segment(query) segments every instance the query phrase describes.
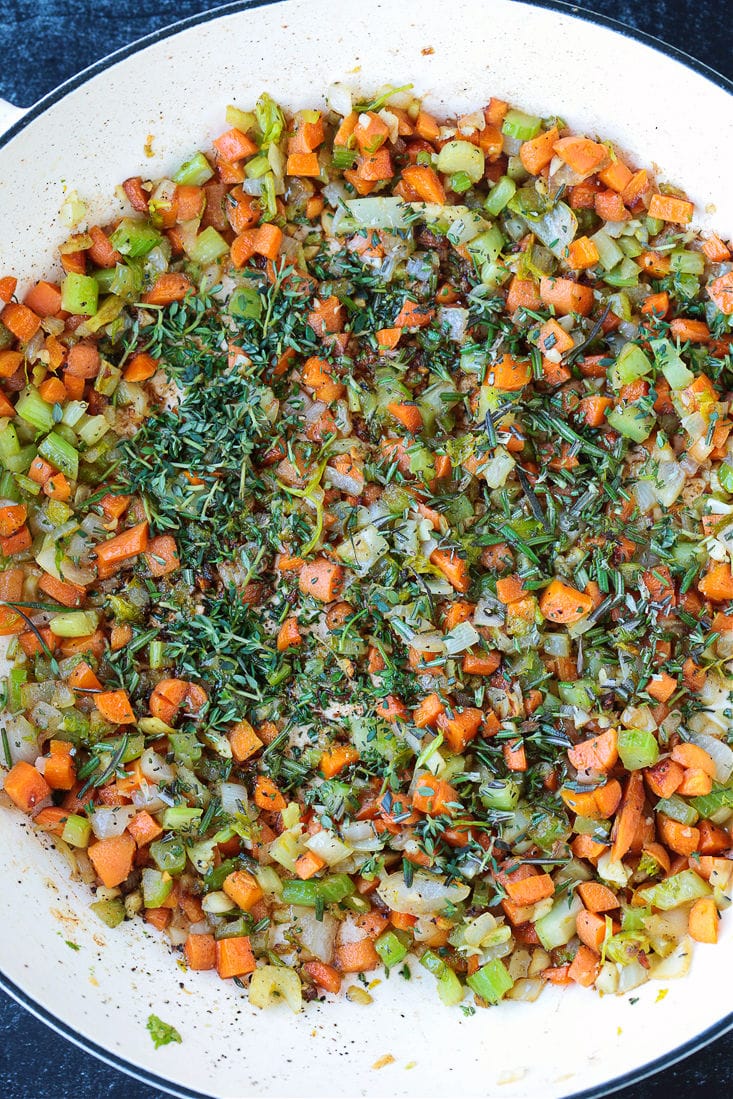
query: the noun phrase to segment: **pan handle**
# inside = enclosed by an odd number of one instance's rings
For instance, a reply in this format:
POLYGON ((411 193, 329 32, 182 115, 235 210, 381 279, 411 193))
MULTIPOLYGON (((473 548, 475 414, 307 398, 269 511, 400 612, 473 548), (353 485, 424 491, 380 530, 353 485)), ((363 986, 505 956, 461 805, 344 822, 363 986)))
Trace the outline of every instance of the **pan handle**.
POLYGON ((17 107, 7 101, 0 98, 0 134, 5 132, 25 114, 27 109, 17 107))

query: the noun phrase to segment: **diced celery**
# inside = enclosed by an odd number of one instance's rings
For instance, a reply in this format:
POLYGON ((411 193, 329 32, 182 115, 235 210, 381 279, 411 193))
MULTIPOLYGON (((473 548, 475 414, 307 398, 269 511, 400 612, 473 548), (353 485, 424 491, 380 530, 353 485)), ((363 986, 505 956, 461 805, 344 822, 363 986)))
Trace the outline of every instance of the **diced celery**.
POLYGON ((103 359, 101 365, 100 370, 95 381, 94 386, 95 390, 105 396, 110 396, 115 393, 121 380, 122 372, 119 367, 103 359))
MULTIPOLYGON (((20 501, 21 495, 15 478, 10 471, 5 470, 0 473, 0 498, 16 502, 20 501)), ((0 428, 0 437, 2 433, 2 428, 0 428)))
POLYGON ((146 908, 158 908, 163 904, 170 894, 174 884, 173 879, 169 873, 152 868, 145 867, 142 872, 142 883, 144 904, 146 908))
POLYGON ((699 796, 692 799, 691 804, 702 819, 709 819, 712 815, 720 810, 733 808, 733 787, 721 786, 717 785, 709 794, 699 796))
POLYGON ((24 708, 21 689, 27 680, 28 673, 25 668, 14 667, 10 669, 7 678, 7 708, 12 713, 16 713, 24 708))
POLYGON ((154 841, 150 846, 150 854, 159 869, 173 875, 178 875, 184 871, 186 864, 186 852, 182 842, 174 837, 154 841))
POLYGON ((479 795, 483 804, 489 809, 509 812, 514 810, 518 804, 520 791, 517 783, 512 778, 496 778, 482 784, 479 788, 479 795))
POLYGON ((100 268, 94 272, 92 277, 96 280, 100 292, 104 294, 109 293, 113 282, 115 278, 115 268, 100 268))
POLYGON ((66 819, 61 837, 64 841, 72 846, 80 848, 85 848, 88 846, 91 833, 91 823, 89 819, 80 815, 71 813, 66 819))
POLYGON ((420 960, 420 964, 435 976, 440 978, 447 968, 446 961, 433 951, 429 949, 422 954, 420 960))
POLYGON ((318 895, 318 882, 312 879, 303 881, 295 880, 288 880, 283 883, 282 900, 284 904, 293 904, 305 907, 315 907, 318 895))
POLYGON ((729 494, 733 493, 733 466, 727 462, 723 462, 718 469, 717 474, 719 482, 724 491, 729 494))
POLYGON ((467 977, 467 984, 479 997, 489 1003, 497 1004, 515 984, 513 980, 501 959, 495 958, 480 968, 473 974, 467 977))
POLYGON ((325 903, 337 903, 352 895, 355 891, 355 885, 347 874, 341 873, 335 874, 319 882, 319 889, 325 903))
MULTIPOLYGON (((131 762, 140 757, 144 751, 145 743, 145 736, 141 733, 133 735, 127 735, 124 749, 120 758, 120 763, 125 764, 131 762)), ((105 741, 97 747, 113 755, 115 755, 122 747, 123 741, 123 737, 116 737, 105 741)))
POLYGON ((574 682, 558 682, 557 686, 559 696, 564 704, 583 710, 591 709, 595 705, 596 697, 595 687, 591 679, 580 679, 574 682))
POLYGON ((624 255, 633 259, 641 255, 644 249, 637 239, 630 236, 623 236, 618 239, 618 244, 624 255))
POLYGON ((110 292, 125 301, 135 300, 139 297, 142 287, 142 272, 138 265, 128 264, 117 264, 114 273, 114 278, 110 287, 110 292))
POLYGON ((174 182, 184 185, 201 186, 213 177, 214 172, 203 153, 197 152, 193 156, 183 163, 173 177, 174 182))
POLYGON ((710 895, 712 891, 710 886, 692 870, 685 870, 654 885, 645 888, 638 891, 637 895, 644 903, 665 911, 673 909, 688 902, 710 895))
POLYGON ((542 945, 548 951, 567 944, 576 932, 576 918, 578 913, 583 907, 582 902, 578 896, 574 894, 571 896, 564 896, 557 900, 549 912, 536 921, 535 926, 536 931, 542 945))
POLYGON ((654 765, 659 759, 659 747, 653 733, 642 729, 632 728, 619 730, 618 737, 618 751, 625 768, 629 770, 636 770, 654 765))
POLYGON ((47 512, 49 520, 56 526, 60 526, 68 521, 73 516, 73 509, 67 504, 59 500, 52 499, 48 501, 47 512))
POLYGON ((79 460, 78 451, 57 431, 51 431, 41 442, 38 447, 38 454, 62 472, 72 480, 76 480, 78 476, 78 464, 79 460))
POLYGON ((71 638, 80 637, 85 637, 94 633, 98 625, 99 617, 95 611, 67 611, 56 615, 49 621, 49 627, 55 636, 71 638))
POLYGON ((615 241, 602 229, 600 229, 590 237, 591 241, 596 245, 599 255, 600 262, 604 269, 609 272, 619 264, 624 259, 624 254, 615 241))
POLYGON ((456 974, 450 967, 446 966, 443 973, 438 977, 437 986, 439 998, 445 1006, 454 1006, 458 1004, 462 1001, 464 994, 464 988, 456 974))
POLYGON ((488 213, 495 217, 503 210, 514 195, 516 191, 516 182, 507 176, 501 176, 500 178, 492 188, 484 203, 484 207, 488 213))
POLYGON ((467 248, 472 258, 477 271, 481 273, 485 264, 496 262, 504 247, 506 242, 498 226, 494 225, 474 238, 468 243, 467 248))
POLYGON ((167 831, 183 831, 190 830, 192 826, 196 824, 203 815, 202 808, 183 806, 175 806, 166 809, 163 814, 162 821, 162 827, 167 831))
POLYGON ((255 108, 255 118, 262 135, 261 147, 266 149, 270 144, 279 142, 285 125, 284 117, 280 108, 268 93, 263 93, 257 101, 255 108))
POLYGON ((624 256, 618 266, 605 275, 605 282, 611 286, 623 288, 626 287, 632 287, 637 285, 640 272, 638 265, 628 257, 624 256))
MULTIPOLYGON (((23 492, 30 495, 35 496, 39 495, 42 487, 36 482, 27 477, 23 473, 17 472, 13 476, 18 488, 23 492)), ((26 465, 24 463, 24 468, 29 468, 33 455, 31 455, 26 465)), ((34 448, 24 448, 27 450, 34 450, 34 448)))
POLYGON ((98 304, 99 286, 93 277, 70 272, 63 280, 61 290, 61 308, 72 314, 91 316, 96 313, 98 304))
POLYGON ((670 386, 674 390, 685 388, 693 382, 694 376, 682 360, 673 343, 667 339, 656 339, 649 342, 655 357, 656 362, 670 386))
POLYGON ((229 252, 229 245, 213 226, 209 226, 198 235, 189 251, 189 258, 194 262, 204 266, 214 262, 229 252))
POLYGON ((642 413, 639 409, 632 406, 614 408, 607 412, 606 418, 609 425, 625 437, 629 438, 636 442, 643 442, 648 438, 654 428, 655 422, 653 417, 642 413))
POLYGON ((245 166, 245 176, 249 179, 259 179, 266 175, 270 170, 270 164, 267 155, 258 155, 249 160, 245 166))
POLYGON ((86 402, 82 401, 68 401, 64 407, 61 423, 73 429, 85 414, 88 406, 86 402))
POLYGON ((256 126, 256 120, 254 112, 244 111, 231 104, 227 106, 225 113, 225 118, 228 125, 236 128, 245 133, 254 130, 256 126))
POLYGON ((77 331, 79 335, 84 336, 90 335, 111 324, 121 313, 125 303, 123 299, 111 293, 99 305, 94 316, 90 317, 77 331))
POLYGON ((123 218, 109 239, 115 249, 124 255, 133 258, 145 256, 155 247, 161 243, 162 237, 159 231, 147 221, 128 218, 123 218))
POLYGON ((642 349, 636 344, 632 342, 627 342, 618 354, 614 368, 614 375, 621 385, 627 385, 635 380, 648 374, 652 371, 653 365, 642 349))
POLYGON ((375 949, 386 968, 392 968, 404 960, 408 952, 408 945, 400 939, 394 931, 385 931, 375 942, 375 949))
POLYGON ((648 216, 645 219, 645 225, 650 236, 654 236, 661 232, 665 224, 661 219, 659 219, 648 216))
POLYGON ((455 173, 449 177, 449 186, 451 190, 458 194, 462 194, 468 191, 472 186, 472 181, 465 171, 461 171, 455 173))
POLYGON ((539 117, 529 115, 516 109, 510 109, 505 115, 502 125, 502 134, 520 141, 526 141, 536 137, 541 128, 541 121, 539 117))
POLYGON ((277 214, 277 205, 274 176, 271 172, 262 177, 262 185, 261 202, 262 202, 266 219, 273 219, 277 214))
POLYGON ((235 289, 229 301, 228 309, 231 315, 239 318, 258 319, 262 312, 262 300, 257 290, 252 287, 239 286, 235 289))
POLYGON ((125 911, 124 902, 121 897, 112 899, 93 902, 90 907, 95 914, 108 928, 113 929, 121 924, 125 918, 125 911))
POLYGON ((84 421, 77 427, 77 433, 82 442, 88 447, 94 446, 110 430, 110 425, 102 414, 91 417, 85 417, 84 421))
POLYGON ((437 167, 440 172, 451 175, 463 171, 472 183, 476 183, 483 177, 485 164, 485 157, 482 149, 470 142, 459 140, 453 140, 446 143, 440 151, 437 161, 437 167))
POLYGON ((655 807, 656 811, 680 823, 691 826, 695 825, 699 817, 699 813, 693 804, 686 801, 680 796, 673 794, 668 798, 660 799, 655 807))
POLYGON ((0 462, 5 463, 6 459, 13 456, 17 456, 20 452, 20 444, 15 426, 9 419, 5 418, 0 419, 0 462))
POLYGON ((149 645, 149 650, 148 661, 149 665, 152 670, 158 670, 164 665, 165 651, 165 647, 164 642, 157 640, 152 640, 149 645))
POLYGON ((38 391, 32 387, 27 387, 21 394, 16 403, 16 414, 39 431, 46 432, 51 431, 54 425, 53 406, 43 400, 38 391))
POLYGON ((699 252, 682 249, 673 249, 670 255, 671 269, 673 272, 697 275, 702 275, 705 268, 705 258, 703 254, 699 252))

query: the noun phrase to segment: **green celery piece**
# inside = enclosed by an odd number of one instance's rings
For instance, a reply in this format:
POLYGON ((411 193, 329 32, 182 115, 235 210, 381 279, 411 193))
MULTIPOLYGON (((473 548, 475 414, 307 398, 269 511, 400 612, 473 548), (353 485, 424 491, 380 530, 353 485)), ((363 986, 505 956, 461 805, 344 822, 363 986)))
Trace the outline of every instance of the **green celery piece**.
POLYGON ((121 924, 125 918, 125 910, 124 903, 121 898, 115 898, 110 900, 96 901, 89 906, 95 914, 108 928, 113 929, 121 924))
POLYGON ((514 981, 507 970, 501 959, 493 959, 467 978, 467 984, 478 996, 489 1003, 495 1004, 499 1002, 514 985, 514 981))
POLYGON ((73 446, 56 431, 51 431, 41 442, 38 447, 38 454, 72 480, 76 480, 78 476, 79 457, 78 450, 73 446))
POLYGON ((174 884, 171 875, 166 872, 147 867, 142 870, 142 883, 144 904, 146 908, 157 908, 161 906, 171 893, 174 884))
POLYGON ((184 846, 177 838, 167 838, 154 841, 150 846, 150 855, 160 871, 165 871, 174 876, 181 874, 185 870, 186 862, 186 852, 184 846))
MULTIPOLYGON (((28 386, 21 394, 16 403, 16 415, 28 423, 39 431, 46 432, 51 431, 54 425, 53 406, 44 401, 36 389, 28 386)), ((7 465, 7 459, 13 456, 12 450, 4 456, 7 465)), ((11 437, 9 448, 14 447, 14 442, 11 437)), ((16 456, 20 452, 19 448, 13 452, 16 456)), ((17 441, 17 434, 14 439, 17 441)))
POLYGON ((183 163, 173 177, 174 182, 182 185, 201 186, 214 176, 214 171, 203 153, 197 152, 193 156, 183 163))
POLYGON ((65 842, 72 846, 80 848, 85 848, 88 846, 91 833, 91 823, 86 817, 71 813, 66 819, 61 837, 65 842))
POLYGON ((516 109, 510 109, 505 115, 502 125, 502 133, 519 141, 527 141, 535 137, 540 131, 542 123, 539 117, 529 115, 516 109))
POLYGON ((502 176, 492 188, 484 203, 484 207, 488 213, 495 217, 503 210, 514 195, 516 191, 516 182, 507 176, 502 176))
POLYGON ((659 760, 659 746, 652 732, 636 728, 630 729, 621 729, 618 734, 618 751, 625 768, 629 770, 636 770, 652 766, 659 760))
POLYGON ((692 900, 696 900, 711 894, 712 890, 708 883, 701 878, 693 870, 685 870, 666 879, 652 886, 644 888, 638 891, 638 896, 643 899, 645 903, 664 911, 673 909, 692 900))
POLYGON ((622 407, 616 407, 609 410, 606 415, 607 422, 620 434, 637 442, 643 442, 648 438, 655 426, 654 417, 643 413, 632 405, 622 407))
POLYGON ((392 968, 404 960, 408 952, 408 945, 400 939, 396 933, 390 930, 383 933, 375 942, 375 948, 385 967, 392 968))
POLYGON ((160 244, 163 238, 159 231, 147 221, 128 218, 123 218, 110 237, 110 241, 113 247, 123 255, 135 258, 147 255, 153 248, 160 244))
POLYGON ((722 808, 733 808, 733 787, 716 785, 709 794, 692 798, 690 802, 701 818, 707 819, 722 808))
POLYGON ((93 316, 97 311, 99 292, 99 286, 94 277, 78 274, 71 272, 63 280, 61 290, 61 308, 72 314, 79 315, 93 316))

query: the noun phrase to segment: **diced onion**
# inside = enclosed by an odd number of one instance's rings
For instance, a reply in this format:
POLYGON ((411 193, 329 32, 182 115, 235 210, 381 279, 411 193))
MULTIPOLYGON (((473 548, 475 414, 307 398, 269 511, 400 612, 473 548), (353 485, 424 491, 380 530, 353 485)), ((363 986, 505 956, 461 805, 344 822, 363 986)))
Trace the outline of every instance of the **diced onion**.
POLYGON ((267 1008, 284 1000, 295 1014, 302 1010, 302 988, 300 979, 295 971, 283 966, 266 965, 257 968, 252 975, 249 988, 249 1002, 258 1008, 267 1008))
POLYGON ((352 91, 348 86, 339 82, 335 82, 328 87, 326 94, 326 102, 330 110, 343 117, 347 116, 351 113, 353 100, 352 91))
POLYGON ((645 514, 651 511, 657 505, 657 495, 651 482, 647 481, 638 481, 634 487, 634 494, 640 511, 645 514))
POLYGON ((166 783, 172 781, 175 776, 175 772, 173 768, 167 764, 163 757, 156 753, 151 748, 147 748, 142 754, 140 761, 141 770, 144 776, 152 782, 159 783, 166 783))
POLYGON ((468 885, 457 883, 447 885, 438 877, 419 871, 414 873, 412 882, 408 887, 401 871, 386 876, 380 883, 377 892, 384 903, 394 911, 417 916, 440 913, 448 903, 458 903, 466 898, 471 891, 468 885))
POLYGON ((122 834, 138 811, 134 806, 116 806, 114 807, 97 807, 91 817, 92 831, 97 839, 105 839, 122 834))
POLYGON ((248 804, 248 793, 246 787, 240 784, 229 782, 221 782, 220 795, 222 809, 224 813, 230 816, 241 816, 247 814, 248 804))
POLYGON ((700 733, 691 733, 690 740, 709 754, 715 763, 716 767, 715 780, 722 784, 727 784, 733 772, 733 751, 727 744, 713 736, 700 733))
POLYGON ((333 866, 349 857, 351 853, 351 849, 330 831, 323 829, 312 836, 305 842, 305 846, 321 858, 329 866, 333 866))
POLYGON ((31 723, 21 715, 15 715, 4 719, 4 723, 10 757, 13 764, 20 762, 34 763, 38 755, 38 741, 36 731, 31 723))
POLYGON ((446 634, 443 639, 446 652, 450 655, 455 655, 464 651, 479 643, 481 638, 478 632, 471 622, 467 621, 460 623, 446 634))

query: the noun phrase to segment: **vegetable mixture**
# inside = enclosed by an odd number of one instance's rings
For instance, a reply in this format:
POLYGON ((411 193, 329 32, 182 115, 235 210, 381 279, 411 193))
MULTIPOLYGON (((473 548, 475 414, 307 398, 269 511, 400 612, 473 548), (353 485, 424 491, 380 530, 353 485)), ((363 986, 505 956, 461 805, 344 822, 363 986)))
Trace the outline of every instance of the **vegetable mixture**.
POLYGON ((408 89, 386 89, 369 103, 334 85, 326 109, 287 115, 264 93, 252 112, 228 107, 226 132, 164 180, 133 176, 120 185, 126 212, 107 225, 87 225, 82 199, 69 194, 63 213, 73 230, 60 248, 60 275, 17 296, 15 277, 0 278, 0 631, 9 645, 1 750, 5 794, 62 848, 96 895, 92 909, 109 928, 136 917, 169 936, 189 967, 235 981, 258 1007, 283 998, 293 1009, 328 992, 366 1003, 375 970, 409 979, 408 958, 431 973, 445 1005, 536 999, 547 982, 621 992, 687 971, 692 941, 715 943, 720 913, 730 902, 732 860, 733 462, 733 266, 728 244, 693 230, 694 204, 606 143, 492 99, 485 109, 442 123, 408 89))

